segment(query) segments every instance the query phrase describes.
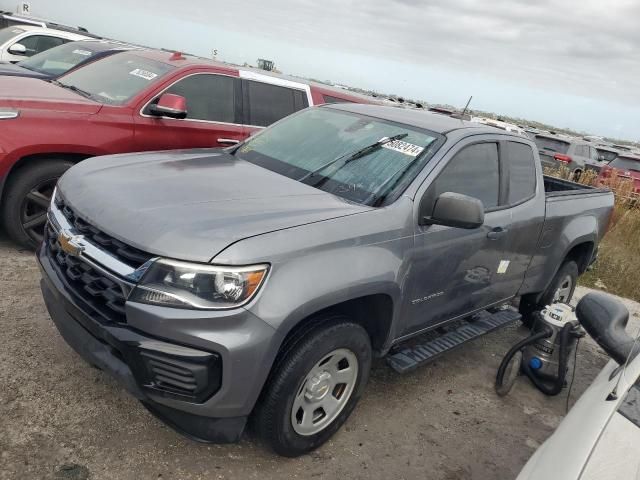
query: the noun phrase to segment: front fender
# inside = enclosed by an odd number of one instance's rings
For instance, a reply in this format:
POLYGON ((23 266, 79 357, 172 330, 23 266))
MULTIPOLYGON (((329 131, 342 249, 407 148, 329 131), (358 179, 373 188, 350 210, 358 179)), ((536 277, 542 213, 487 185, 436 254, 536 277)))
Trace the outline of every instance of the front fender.
POLYGON ((394 320, 398 316, 402 295, 400 286, 406 274, 401 258, 388 246, 370 245, 318 253, 296 258, 284 264, 274 265, 258 302, 250 307, 250 311, 285 335, 302 320, 319 311, 343 302, 370 295, 382 294, 390 297, 394 306, 394 320))

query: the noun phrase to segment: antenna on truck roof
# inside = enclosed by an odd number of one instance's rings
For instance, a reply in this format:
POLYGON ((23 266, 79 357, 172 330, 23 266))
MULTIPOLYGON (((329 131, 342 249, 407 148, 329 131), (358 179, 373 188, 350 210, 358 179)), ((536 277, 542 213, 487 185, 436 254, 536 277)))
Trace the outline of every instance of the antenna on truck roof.
POLYGON ((466 113, 471 101, 473 97, 474 96, 470 96, 469 99, 466 104, 461 115, 462 118, 464 118, 464 116, 466 113))

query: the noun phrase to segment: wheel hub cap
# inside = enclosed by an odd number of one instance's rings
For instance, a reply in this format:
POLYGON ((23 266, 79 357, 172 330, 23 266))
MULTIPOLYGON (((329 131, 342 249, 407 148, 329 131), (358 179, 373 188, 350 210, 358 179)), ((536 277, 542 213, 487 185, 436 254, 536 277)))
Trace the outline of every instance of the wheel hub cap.
POLYGON ((339 348, 327 354, 311 368, 301 382, 291 408, 291 424, 296 433, 305 436, 313 435, 323 430, 334 421, 347 404, 357 383, 359 366, 357 357, 351 350, 344 348, 339 348))
POLYGON ((307 384, 305 395, 306 399, 312 402, 317 402, 323 399, 329 391, 331 383, 331 373, 324 371, 318 375, 314 375, 307 384))

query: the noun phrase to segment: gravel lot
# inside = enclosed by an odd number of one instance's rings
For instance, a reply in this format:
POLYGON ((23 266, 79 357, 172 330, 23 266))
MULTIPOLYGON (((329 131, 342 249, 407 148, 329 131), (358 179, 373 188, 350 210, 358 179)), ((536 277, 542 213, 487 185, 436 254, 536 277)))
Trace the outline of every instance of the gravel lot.
MULTIPOLYGON (((527 333, 524 329, 513 326, 478 340, 413 373, 401 376, 392 371, 381 361, 376 364, 366 394, 344 428, 330 442, 312 454, 298 459, 283 459, 272 454, 249 436, 237 445, 203 445, 185 439, 160 423, 108 376, 84 363, 63 341, 50 320, 40 296, 36 261, 31 253, 18 251, 0 232, 0 324, 2 343, 0 350, 0 479, 235 479, 308 478, 329 479, 513 479, 537 446, 550 435, 565 413, 566 392, 555 398, 546 398, 522 378, 508 397, 501 400, 493 391, 494 374, 503 355, 510 346, 527 333)), ((571 403, 582 393, 607 360, 590 340, 580 344, 576 376, 571 403)), ((637 315, 640 305, 629 302, 630 309, 637 315)))

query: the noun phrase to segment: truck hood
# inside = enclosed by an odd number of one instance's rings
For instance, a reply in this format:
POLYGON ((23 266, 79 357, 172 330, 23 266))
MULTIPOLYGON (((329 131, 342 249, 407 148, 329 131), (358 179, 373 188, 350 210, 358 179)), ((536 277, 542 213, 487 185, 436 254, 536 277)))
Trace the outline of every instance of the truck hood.
POLYGON ((0 76, 0 106, 21 109, 34 109, 61 112, 93 114, 101 110, 102 104, 83 97, 69 90, 40 79, 11 76, 0 76))
POLYGON ((231 244, 245 238, 315 222, 366 211, 372 208, 347 202, 340 198, 239 159, 219 149, 193 150, 116 155, 93 158, 82 162, 70 169, 59 182, 58 189, 64 200, 78 215, 104 232, 130 245, 155 255, 193 261, 207 262, 231 244))

